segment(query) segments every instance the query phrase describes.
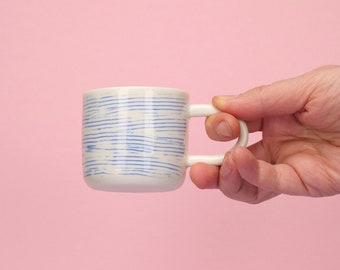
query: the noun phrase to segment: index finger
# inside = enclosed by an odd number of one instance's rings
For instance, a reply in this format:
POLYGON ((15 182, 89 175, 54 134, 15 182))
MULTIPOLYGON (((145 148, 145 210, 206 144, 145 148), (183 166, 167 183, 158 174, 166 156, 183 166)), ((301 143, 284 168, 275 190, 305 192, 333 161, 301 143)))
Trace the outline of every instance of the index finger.
POLYGON ((240 119, 250 122, 259 120, 265 117, 292 114, 302 110, 307 102, 309 97, 309 93, 310 89, 306 86, 306 80, 303 76, 276 82, 272 84, 263 86, 256 87, 237 96, 217 96, 213 98, 213 104, 220 110, 231 114, 240 119))

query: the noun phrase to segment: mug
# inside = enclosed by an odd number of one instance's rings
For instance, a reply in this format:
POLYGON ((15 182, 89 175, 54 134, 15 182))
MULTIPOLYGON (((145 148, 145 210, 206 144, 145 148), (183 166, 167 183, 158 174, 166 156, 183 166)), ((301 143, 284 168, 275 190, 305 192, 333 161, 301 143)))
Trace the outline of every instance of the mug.
MULTIPOLYGON (((197 162, 203 162, 215 165, 221 165, 225 154, 214 156, 191 156, 187 154, 187 140, 188 118, 199 116, 207 116, 219 112, 213 105, 189 105, 189 97, 187 93, 178 89, 159 87, 136 87, 113 87, 97 89, 86 92, 83 97, 83 136, 82 140, 83 160, 83 172, 85 180, 90 187, 98 190, 124 192, 154 192, 174 190, 181 186, 184 180, 186 168, 197 162)), ((245 123, 239 119, 240 129, 240 135, 235 145, 247 146, 248 131, 245 123)))

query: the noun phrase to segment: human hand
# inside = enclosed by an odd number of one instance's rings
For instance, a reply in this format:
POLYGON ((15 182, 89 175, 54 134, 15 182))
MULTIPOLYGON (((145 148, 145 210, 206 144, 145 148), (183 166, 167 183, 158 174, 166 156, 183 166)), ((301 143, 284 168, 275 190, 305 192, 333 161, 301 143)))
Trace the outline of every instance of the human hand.
POLYGON ((209 138, 220 141, 227 141, 237 137, 239 132, 238 118, 246 121, 249 132, 262 131, 262 140, 248 147, 237 147, 232 151, 225 154, 223 164, 219 167, 202 163, 194 164, 190 171, 191 180, 200 188, 218 188, 227 196, 234 199, 250 203, 258 203, 264 201, 280 194, 299 195, 316 197, 334 195, 340 193, 340 66, 324 66, 298 77, 255 88, 236 96, 221 96, 213 98, 213 104, 222 112, 211 116, 206 119, 206 128, 209 138))

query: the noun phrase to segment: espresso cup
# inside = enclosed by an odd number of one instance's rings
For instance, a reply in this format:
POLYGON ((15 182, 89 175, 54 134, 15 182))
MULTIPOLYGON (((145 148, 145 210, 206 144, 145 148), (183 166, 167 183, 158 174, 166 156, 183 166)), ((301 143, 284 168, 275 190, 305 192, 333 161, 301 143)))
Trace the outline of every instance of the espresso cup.
MULTIPOLYGON (((157 87, 111 87, 92 90, 85 93, 83 97, 83 137, 82 141, 83 155, 83 172, 85 180, 90 187, 98 190, 124 192, 154 192, 174 190, 181 186, 184 180, 186 168, 197 162, 202 162, 215 165, 221 165, 225 154, 213 156, 192 156, 187 154, 188 118, 199 116, 208 116, 220 111, 211 105, 189 105, 189 97, 187 93, 177 89, 157 87)), ((240 135, 235 145, 246 146, 248 139, 248 131, 245 123, 239 119, 240 129, 240 135)))

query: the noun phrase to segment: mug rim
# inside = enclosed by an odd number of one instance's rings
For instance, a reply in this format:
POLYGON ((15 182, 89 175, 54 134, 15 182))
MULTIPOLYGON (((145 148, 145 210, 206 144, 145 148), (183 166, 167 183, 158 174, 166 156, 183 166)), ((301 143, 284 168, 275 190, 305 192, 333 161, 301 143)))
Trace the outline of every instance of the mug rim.
POLYGON ((137 86, 132 85, 130 86, 114 86, 102 87, 98 88, 90 89, 84 92, 84 94, 89 94, 102 91, 117 90, 115 91, 122 90, 140 90, 159 91, 170 91, 184 94, 188 95, 189 94, 185 91, 178 88, 167 87, 159 86, 141 86, 135 85, 137 86))

